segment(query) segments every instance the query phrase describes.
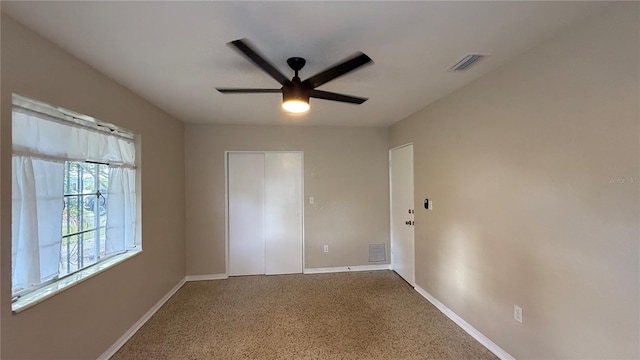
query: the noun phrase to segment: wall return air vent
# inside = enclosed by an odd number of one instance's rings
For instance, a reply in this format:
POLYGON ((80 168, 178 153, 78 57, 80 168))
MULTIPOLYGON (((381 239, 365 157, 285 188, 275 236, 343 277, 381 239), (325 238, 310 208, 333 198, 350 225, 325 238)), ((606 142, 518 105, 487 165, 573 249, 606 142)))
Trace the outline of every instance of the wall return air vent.
POLYGON ((378 243, 380 244, 369 244, 369 262, 382 262, 386 261, 386 244, 382 243, 378 243))
POLYGON ((487 56, 488 55, 480 54, 467 54, 454 65, 447 70, 452 71, 463 71, 467 69, 478 62, 478 61, 487 56))

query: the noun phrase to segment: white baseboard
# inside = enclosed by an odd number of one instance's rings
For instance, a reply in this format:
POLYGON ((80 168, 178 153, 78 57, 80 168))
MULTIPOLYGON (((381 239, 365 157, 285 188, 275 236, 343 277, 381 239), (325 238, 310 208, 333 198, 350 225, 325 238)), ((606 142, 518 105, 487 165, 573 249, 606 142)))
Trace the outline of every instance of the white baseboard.
POLYGON ((98 360, 108 360, 143 326, 177 291, 185 284, 186 280, 184 277, 168 292, 148 311, 132 326, 110 347, 102 354, 98 358, 98 360))
POLYGON ((197 281, 216 280, 226 279, 229 277, 228 274, 208 274, 206 275, 187 275, 186 277, 186 281, 188 282, 193 281, 197 281))
POLYGON ((512 360, 516 359, 472 326, 459 316, 423 289, 416 285, 415 290, 437 308, 445 315, 453 321, 481 344, 498 357, 503 360, 512 360))
POLYGON ((387 270, 391 268, 389 264, 381 264, 379 265, 363 265, 351 266, 337 267, 315 268, 305 268, 303 272, 305 274, 335 273, 338 272, 363 271, 387 270))

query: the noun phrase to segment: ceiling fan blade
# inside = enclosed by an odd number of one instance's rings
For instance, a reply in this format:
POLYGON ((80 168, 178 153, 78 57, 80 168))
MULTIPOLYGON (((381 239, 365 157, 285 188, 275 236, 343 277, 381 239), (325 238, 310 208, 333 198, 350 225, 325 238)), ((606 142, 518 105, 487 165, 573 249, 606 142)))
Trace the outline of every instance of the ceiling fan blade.
POLYGON ((242 53, 250 60, 255 64, 266 72, 273 78, 277 81, 282 85, 283 85, 290 80, 284 75, 268 61, 256 50, 251 46, 248 40, 244 39, 239 39, 229 43, 229 45, 233 46, 242 53))
POLYGON ((216 88, 217 91, 224 94, 245 93, 282 93, 282 89, 266 89, 244 88, 216 88))
POLYGON ((373 60, 360 51, 349 58, 317 74, 303 81, 303 84, 315 88, 320 86, 325 83, 356 69, 361 66, 367 64, 373 60))
POLYGON ((350 103, 357 104, 361 104, 368 100, 367 98, 364 98, 347 95, 336 93, 318 90, 310 90, 310 97, 322 99, 350 103))

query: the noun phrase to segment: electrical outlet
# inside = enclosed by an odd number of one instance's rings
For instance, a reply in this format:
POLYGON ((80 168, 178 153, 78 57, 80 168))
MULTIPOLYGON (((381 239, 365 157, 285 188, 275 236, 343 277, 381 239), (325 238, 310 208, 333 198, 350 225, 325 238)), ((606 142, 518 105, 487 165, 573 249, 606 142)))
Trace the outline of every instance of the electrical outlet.
POLYGON ((523 309, 520 307, 516 305, 514 305, 514 320, 520 323, 523 323, 523 309))
POLYGON ((329 249, 328 245, 324 245, 324 253, 328 253, 329 249))

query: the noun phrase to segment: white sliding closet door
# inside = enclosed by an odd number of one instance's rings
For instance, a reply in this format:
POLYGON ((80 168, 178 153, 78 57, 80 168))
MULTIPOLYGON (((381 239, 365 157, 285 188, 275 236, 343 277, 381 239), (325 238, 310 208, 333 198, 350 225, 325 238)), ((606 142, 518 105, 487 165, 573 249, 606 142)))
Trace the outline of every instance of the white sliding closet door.
POLYGON ((264 274, 265 264, 264 250, 265 246, 264 227, 264 154, 258 153, 230 153, 228 160, 228 184, 229 206, 228 210, 229 232, 229 275, 247 275, 264 274))
POLYGON ((228 195, 229 205, 228 210, 229 232, 229 275, 280 274, 302 272, 303 241, 302 220, 303 199, 302 194, 302 152, 269 152, 265 153, 228 153, 228 195))
POLYGON ((265 231, 266 245, 265 259, 266 265, 265 274, 302 273, 302 186, 301 181, 302 173, 302 158, 301 153, 265 153, 265 231))

